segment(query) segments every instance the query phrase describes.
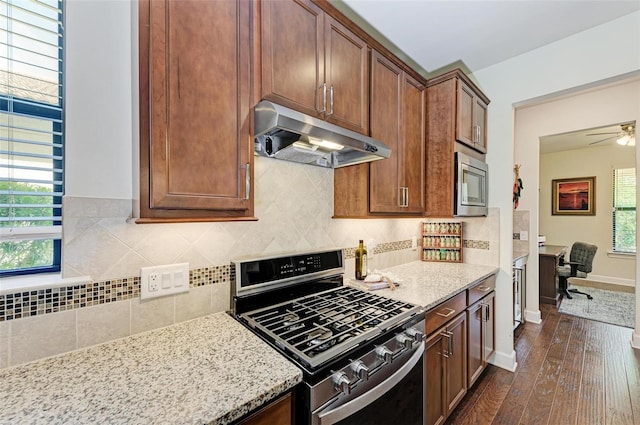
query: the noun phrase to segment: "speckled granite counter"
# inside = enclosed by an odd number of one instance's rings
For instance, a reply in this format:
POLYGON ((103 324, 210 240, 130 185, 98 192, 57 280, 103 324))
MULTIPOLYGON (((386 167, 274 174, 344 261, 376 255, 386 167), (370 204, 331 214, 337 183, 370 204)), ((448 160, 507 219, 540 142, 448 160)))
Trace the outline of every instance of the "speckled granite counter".
POLYGON ((522 264, 526 263, 527 258, 528 260, 529 253, 525 251, 514 250, 513 253, 513 264, 517 263, 522 264))
POLYGON ((0 424, 87 424, 91 423, 134 424, 224 424, 238 418, 294 386, 303 379, 301 371, 224 312, 208 316, 55 357, 0 371, 0 424))
POLYGON ((391 298, 424 306, 429 309, 454 296, 487 277, 497 272, 498 268, 492 266, 455 263, 443 263, 416 261, 383 270, 392 273, 401 280, 401 285, 394 290, 388 289, 375 290, 379 294, 391 298))

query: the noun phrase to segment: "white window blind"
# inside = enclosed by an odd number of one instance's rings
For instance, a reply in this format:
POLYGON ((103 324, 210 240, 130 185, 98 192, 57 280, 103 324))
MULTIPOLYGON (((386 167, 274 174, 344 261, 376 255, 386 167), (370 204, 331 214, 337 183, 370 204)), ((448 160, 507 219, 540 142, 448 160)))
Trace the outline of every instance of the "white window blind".
POLYGON ((636 253, 636 177, 635 168, 613 169, 613 251, 624 253, 636 253))
POLYGON ((0 274, 13 274, 60 270, 61 204, 63 189, 63 47, 62 0, 0 0, 0 257, 0 274))

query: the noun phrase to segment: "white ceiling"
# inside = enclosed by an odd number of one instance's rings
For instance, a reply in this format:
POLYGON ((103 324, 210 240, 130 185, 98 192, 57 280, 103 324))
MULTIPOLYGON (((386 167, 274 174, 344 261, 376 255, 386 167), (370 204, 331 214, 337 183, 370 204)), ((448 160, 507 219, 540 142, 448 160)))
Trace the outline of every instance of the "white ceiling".
POLYGON ((345 5, 370 24, 391 42, 429 73, 459 61, 463 62, 469 72, 473 72, 633 12, 640 10, 640 0, 566 0, 562 1, 514 0, 342 0, 345 5))
MULTIPOLYGON (((474 72, 639 10, 640 0, 395 0, 342 0, 342 4, 369 24, 398 49, 405 54, 428 74, 437 74, 439 69, 461 66, 465 72, 474 72)), ((601 146, 615 142, 616 137, 590 146, 591 142, 603 139, 607 136, 586 136, 591 133, 620 132, 619 123, 613 122, 611 126, 543 137, 540 144, 541 153, 601 146)))

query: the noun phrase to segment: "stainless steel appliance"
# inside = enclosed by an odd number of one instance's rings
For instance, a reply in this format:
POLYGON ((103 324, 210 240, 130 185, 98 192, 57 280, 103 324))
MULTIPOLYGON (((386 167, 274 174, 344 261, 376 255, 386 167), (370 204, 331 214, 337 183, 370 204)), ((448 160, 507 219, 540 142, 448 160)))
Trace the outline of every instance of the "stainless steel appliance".
POLYGON ((526 285, 526 263, 527 257, 522 256, 513 261, 513 282, 514 304, 513 314, 514 318, 514 329, 524 322, 524 316, 526 285))
POLYGON ((416 425, 423 424, 424 382, 424 311, 421 307, 342 285, 342 275, 344 271, 342 249, 268 257, 239 259, 232 262, 232 315, 303 370, 303 381, 295 390, 295 423, 316 425, 347 424, 387 425, 393 423, 416 425))
POLYGON ((361 134, 304 114, 269 101, 263 100, 255 106, 254 113, 254 149, 257 155, 330 168, 336 168, 389 158, 391 154, 390 148, 382 142, 361 134))
POLYGON ((455 203, 455 216, 486 216, 488 212, 488 168, 486 163, 461 152, 456 152, 456 159, 455 170, 456 180, 455 203))

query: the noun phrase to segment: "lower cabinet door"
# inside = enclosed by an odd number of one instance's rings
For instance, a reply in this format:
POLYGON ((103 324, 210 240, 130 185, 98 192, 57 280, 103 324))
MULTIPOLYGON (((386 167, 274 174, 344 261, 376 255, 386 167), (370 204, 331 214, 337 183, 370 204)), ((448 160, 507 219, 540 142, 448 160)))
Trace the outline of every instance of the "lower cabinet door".
POLYGON ((464 311, 455 319, 450 322, 447 326, 447 331, 449 335, 451 347, 450 347, 446 365, 447 373, 447 416, 452 412, 466 393, 467 387, 467 335, 466 314, 464 311))
POLYGON ((446 335, 446 328, 442 327, 427 339, 425 357, 425 425, 438 425, 444 423, 446 418, 445 383, 446 364, 445 363, 448 345, 446 335))
POLYGON ((468 341, 469 341, 467 362, 468 366, 468 388, 473 385, 484 369, 484 346, 482 338, 482 332, 484 315, 483 312, 485 307, 482 301, 478 301, 467 309, 468 327, 468 341))
POLYGON ((495 351, 495 322, 494 318, 495 314, 495 291, 492 292, 483 299, 483 303, 485 304, 486 311, 484 325, 484 339, 483 343, 484 347, 484 353, 483 355, 485 366, 495 351))

